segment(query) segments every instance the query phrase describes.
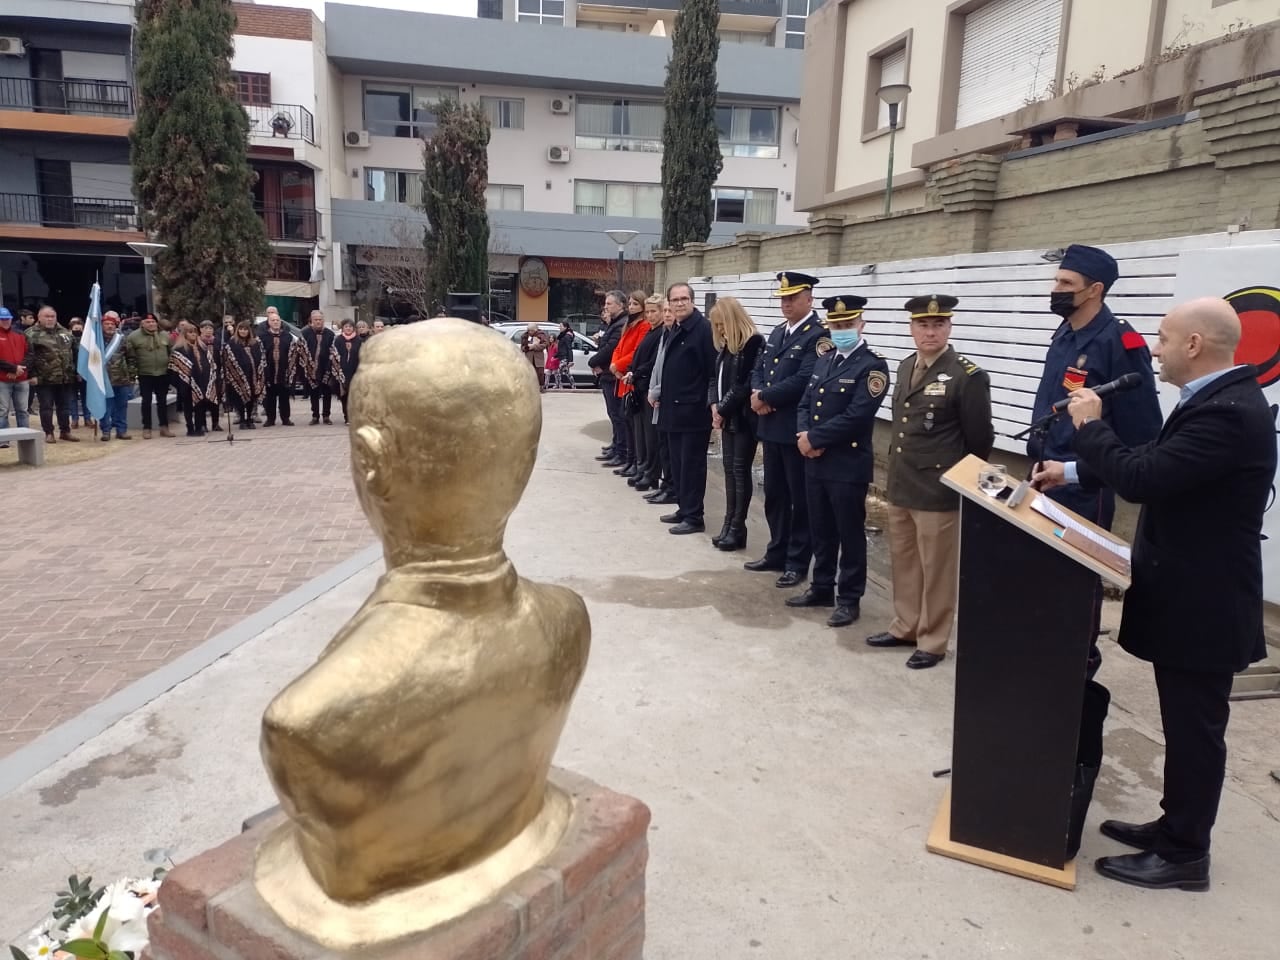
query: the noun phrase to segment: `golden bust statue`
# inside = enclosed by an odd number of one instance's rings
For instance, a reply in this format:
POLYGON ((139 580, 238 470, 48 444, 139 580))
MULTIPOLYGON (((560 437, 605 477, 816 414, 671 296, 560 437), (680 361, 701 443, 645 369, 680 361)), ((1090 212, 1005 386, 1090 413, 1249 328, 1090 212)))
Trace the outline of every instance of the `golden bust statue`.
MULTIPOLYGON (((590 627, 585 605, 571 590, 521 580, 503 552, 504 529, 532 473, 541 426, 541 404, 535 373, 511 342, 476 323, 438 318, 391 330, 367 342, 350 394, 351 467, 359 501, 383 545, 387 571, 356 615, 340 629, 314 665, 276 696, 264 715, 260 748, 272 783, 291 822, 259 853, 258 888, 282 916, 328 908, 299 901, 298 884, 319 886, 313 899, 349 908, 482 867, 490 887, 511 879, 493 859, 505 850, 536 860, 559 840, 556 823, 568 818, 548 792, 548 770, 589 653, 590 627)), ((345 938, 352 943, 373 939, 371 920, 363 933, 345 938)))

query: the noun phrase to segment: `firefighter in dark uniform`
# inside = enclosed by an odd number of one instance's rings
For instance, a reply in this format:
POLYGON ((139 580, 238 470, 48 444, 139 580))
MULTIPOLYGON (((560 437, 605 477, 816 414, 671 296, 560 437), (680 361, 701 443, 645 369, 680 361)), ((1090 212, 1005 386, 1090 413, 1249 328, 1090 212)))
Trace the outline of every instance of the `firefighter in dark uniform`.
POLYGON ((816 347, 823 334, 822 322, 812 307, 813 291, 819 279, 806 274, 789 271, 776 274, 784 321, 772 329, 752 377, 751 409, 757 414, 757 433, 763 447, 764 511, 771 536, 763 558, 743 564, 748 571, 780 571, 776 586, 786 588, 801 584, 808 576, 812 552, 806 496, 805 462, 796 445, 796 411, 802 395, 810 381, 817 358, 816 347))
POLYGON ((810 589, 785 601, 789 607, 836 607, 826 624, 833 627, 847 626, 858 619, 867 576, 867 549, 865 527, 865 497, 874 476, 873 434, 875 418, 889 384, 888 363, 862 341, 864 297, 843 295, 823 300, 828 335, 814 348, 819 355, 797 410, 797 447, 804 458, 807 497, 815 563, 810 589))
MULTIPOLYGON (((1101 249, 1076 244, 1067 248, 1056 274, 1049 309, 1064 320, 1052 336, 1034 405, 1032 423, 1050 415, 1052 405, 1082 387, 1094 388, 1131 372, 1139 373, 1143 382, 1137 389, 1119 393, 1105 399, 1102 417, 1126 446, 1136 447, 1157 438, 1162 422, 1150 352, 1144 338, 1125 321, 1114 317, 1104 299, 1120 274, 1115 259, 1101 249)), ((1062 413, 1045 430, 1031 434, 1027 454, 1035 461, 1051 460, 1064 462, 1067 485, 1049 490, 1046 495, 1103 528, 1110 529, 1115 513, 1114 492, 1104 487, 1086 490, 1079 485, 1075 469, 1074 428, 1070 417, 1062 413)), ((1089 675, 1096 673, 1101 660, 1096 644, 1103 597, 1100 578, 1093 597, 1093 644, 1089 659, 1089 675)))
POLYGON ((888 630, 866 638, 872 647, 916 646, 906 665, 913 670, 933 667, 946 656, 957 603, 960 538, 958 494, 940 482, 941 475, 970 453, 987 460, 994 442, 989 375, 948 344, 957 297, 933 294, 914 298, 905 303, 916 351, 902 360, 897 370, 892 402, 892 438, 889 446, 887 487, 889 540, 895 616, 888 630))

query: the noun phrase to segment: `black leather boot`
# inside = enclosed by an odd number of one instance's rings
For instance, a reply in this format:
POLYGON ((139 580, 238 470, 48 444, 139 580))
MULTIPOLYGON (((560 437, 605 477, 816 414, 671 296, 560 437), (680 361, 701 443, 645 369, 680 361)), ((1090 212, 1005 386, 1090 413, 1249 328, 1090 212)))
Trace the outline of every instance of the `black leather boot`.
POLYGON ((744 549, 747 545, 747 530, 744 522, 735 521, 731 523, 727 534, 717 545, 720 550, 730 552, 744 549))
POLYGON ((730 518, 726 516, 721 529, 717 535, 712 536, 711 541, 714 546, 719 547, 729 534, 731 522, 730 518))

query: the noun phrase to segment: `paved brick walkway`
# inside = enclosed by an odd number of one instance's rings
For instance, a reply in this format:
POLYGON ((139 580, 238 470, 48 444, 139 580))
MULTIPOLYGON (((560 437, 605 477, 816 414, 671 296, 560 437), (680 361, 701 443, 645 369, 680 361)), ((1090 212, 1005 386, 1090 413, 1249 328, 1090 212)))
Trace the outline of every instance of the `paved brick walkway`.
POLYGON ((0 622, 0 758, 237 622, 374 542, 354 496, 349 476, 346 431, 340 426, 303 426, 255 431, 253 442, 233 445, 178 439, 138 440, 112 457, 80 464, 29 470, 4 478, 7 545, 0 557, 0 587, 4 614, 0 622))

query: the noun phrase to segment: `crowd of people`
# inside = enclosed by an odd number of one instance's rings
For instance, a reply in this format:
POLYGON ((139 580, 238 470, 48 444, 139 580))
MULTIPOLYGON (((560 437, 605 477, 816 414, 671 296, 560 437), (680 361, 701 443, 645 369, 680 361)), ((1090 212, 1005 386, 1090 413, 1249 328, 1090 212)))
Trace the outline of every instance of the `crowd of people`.
MULTIPOLYGON (((714 298, 704 319, 688 284, 674 283, 663 298, 614 291, 605 298, 605 328, 589 365, 598 374, 612 436, 597 459, 654 503, 677 507, 660 518, 674 535, 703 532, 707 450, 712 430, 720 430, 727 512, 713 545, 728 551, 744 549, 757 446, 763 446, 764 512, 770 538, 762 556, 743 564, 748 571, 776 573, 777 588, 808 588, 785 599, 788 606, 834 608, 826 624, 841 628, 858 620, 866 583, 865 499, 875 474, 874 427, 880 405, 890 398, 886 488, 894 616, 887 629, 865 637, 871 648, 913 647, 905 666, 921 671, 945 659, 956 615, 960 559, 959 497, 940 477, 968 454, 987 460, 995 440, 989 375, 948 344, 959 298, 943 293, 922 294, 903 304, 915 350, 898 364, 891 391, 888 363, 866 344, 865 298, 849 293, 823 299, 824 317, 812 308, 816 277, 789 270, 776 275, 783 321, 762 337, 736 298, 714 298)), ((1116 492, 1141 507, 1119 637, 1122 648, 1153 664, 1166 742, 1163 815, 1148 823, 1103 822, 1101 832, 1141 852, 1097 859, 1100 874, 1135 886, 1203 890, 1209 885, 1209 844, 1225 773, 1225 737, 1233 675, 1264 656, 1261 538, 1277 462, 1273 416, 1252 367, 1235 361, 1242 322, 1228 302, 1211 297, 1175 307, 1161 322, 1157 351, 1161 378, 1180 389, 1180 402, 1163 425, 1150 349, 1144 337, 1111 312, 1105 299, 1120 275, 1117 261, 1102 249, 1072 244, 1058 265, 1046 306, 1061 320, 1051 339, 1034 404, 1029 452, 1033 487, 1105 530, 1112 526, 1116 492), (1138 387, 1103 398, 1091 388, 1124 378, 1138 387)), ((1073 857, 1101 763, 1109 693, 1096 681, 1102 586, 1098 579, 1090 599, 1089 651, 1068 836, 1073 857)))
POLYGON ((94 420, 86 406, 86 385, 76 370, 84 320, 74 316, 64 327, 52 306, 21 312, 17 328, 11 311, 0 307, 0 429, 9 428, 11 416, 19 427, 28 427, 36 409, 46 442, 81 442, 76 433, 82 425, 98 430, 101 441, 133 439, 128 426, 128 405, 135 396, 141 397, 142 438, 151 439, 154 426, 161 437, 172 437, 167 398, 172 387, 189 438, 222 431, 221 414, 234 415, 239 429, 293 425, 291 400, 298 391, 310 400, 312 425, 332 423, 332 399, 337 396, 346 422, 348 386, 358 367, 362 343, 384 330, 384 321, 343 321, 337 332, 327 326, 322 311, 312 311, 306 328, 296 336, 272 306, 259 323, 226 315, 219 329, 208 319, 197 325, 182 319, 166 330, 153 314, 123 320, 112 310, 102 315, 105 370, 112 389, 101 423, 94 420))

